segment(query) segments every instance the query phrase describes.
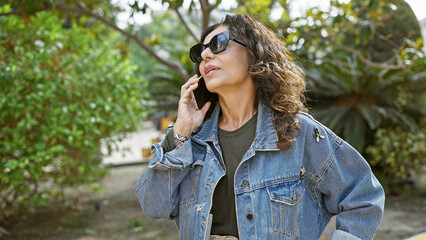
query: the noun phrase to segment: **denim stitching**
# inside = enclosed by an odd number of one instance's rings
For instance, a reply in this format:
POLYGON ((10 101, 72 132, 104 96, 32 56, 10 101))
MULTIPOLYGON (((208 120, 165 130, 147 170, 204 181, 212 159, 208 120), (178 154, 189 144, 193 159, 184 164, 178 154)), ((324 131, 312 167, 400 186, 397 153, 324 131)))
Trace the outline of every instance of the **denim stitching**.
POLYGON ((239 194, 247 192, 251 192, 256 190, 259 189, 265 188, 273 185, 282 183, 294 181, 300 179, 300 176, 298 175, 290 177, 289 177, 277 179, 272 180, 252 186, 253 187, 247 187, 242 190, 237 190, 236 192, 239 194))
POLYGON ((315 198, 319 208, 325 215, 328 219, 329 221, 333 215, 329 214, 327 210, 326 212, 325 210, 319 202, 317 194, 318 187, 319 183, 323 180, 326 173, 330 167, 335 161, 334 157, 333 157, 330 155, 328 160, 327 163, 322 170, 317 182, 316 183, 314 187, 315 191, 314 192, 315 198))

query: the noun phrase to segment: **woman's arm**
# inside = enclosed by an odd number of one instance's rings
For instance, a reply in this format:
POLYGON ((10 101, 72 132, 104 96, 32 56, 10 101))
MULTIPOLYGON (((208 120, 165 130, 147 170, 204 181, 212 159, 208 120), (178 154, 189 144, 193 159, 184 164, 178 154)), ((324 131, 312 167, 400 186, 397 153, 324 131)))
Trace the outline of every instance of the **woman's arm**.
POLYGON ((195 75, 182 85, 178 109, 178 115, 174 126, 173 131, 180 135, 188 137, 187 141, 170 151, 170 136, 161 142, 153 145, 151 150, 154 154, 145 172, 138 181, 135 186, 135 190, 143 210, 146 215, 152 218, 165 218, 172 219, 178 215, 177 208, 180 198, 178 188, 181 182, 190 171, 188 167, 193 162, 191 142, 190 136, 193 130, 201 125, 205 115, 211 104, 210 102, 206 103, 201 109, 197 109, 195 100, 190 98, 191 94, 198 86, 199 79, 195 75))
POLYGON ((189 140, 178 148, 166 153, 164 151, 159 142, 153 145, 152 150, 154 154, 146 170, 136 184, 135 189, 142 208, 145 214, 152 218, 164 218, 173 219, 177 214, 177 207, 179 200, 179 194, 178 187, 183 178, 188 174, 189 170, 188 166, 192 163, 192 157, 191 140, 189 140))
POLYGON ((385 195, 382 187, 372 172, 370 167, 363 157, 354 149, 344 141, 335 151, 335 155, 330 157, 328 167, 318 184, 317 188, 322 194, 326 210, 333 215, 337 215, 336 222, 336 229, 332 234, 330 240, 353 239, 373 239, 374 234, 383 216, 385 195))

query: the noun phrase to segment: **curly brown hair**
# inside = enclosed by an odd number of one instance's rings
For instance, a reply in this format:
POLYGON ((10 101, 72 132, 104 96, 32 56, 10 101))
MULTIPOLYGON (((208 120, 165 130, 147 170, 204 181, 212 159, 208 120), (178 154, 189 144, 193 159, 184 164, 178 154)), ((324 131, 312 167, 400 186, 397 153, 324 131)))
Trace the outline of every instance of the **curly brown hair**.
MULTIPOLYGON (((256 88, 257 99, 271 108, 274 114, 274 126, 277 132, 278 138, 277 147, 282 150, 290 150, 295 139, 300 133, 300 128, 295 119, 295 114, 301 111, 307 111, 304 106, 305 98, 303 94, 305 90, 305 75, 303 71, 293 60, 288 50, 283 45, 272 30, 267 27, 260 22, 246 15, 241 14, 227 15, 224 21, 213 25, 205 29, 201 37, 202 43, 208 34, 218 27, 223 25, 229 27, 230 36, 239 40, 246 44, 246 48, 249 55, 249 71, 255 84, 256 88)), ((218 102, 216 94, 212 100, 212 107, 218 102)), ((195 71, 198 72, 199 64, 195 64, 195 71)))

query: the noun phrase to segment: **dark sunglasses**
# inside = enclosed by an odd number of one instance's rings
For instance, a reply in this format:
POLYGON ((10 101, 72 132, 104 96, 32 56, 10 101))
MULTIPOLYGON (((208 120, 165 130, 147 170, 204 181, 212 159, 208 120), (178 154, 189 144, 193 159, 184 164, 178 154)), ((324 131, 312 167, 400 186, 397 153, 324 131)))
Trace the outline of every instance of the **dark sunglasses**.
POLYGON ((199 43, 190 48, 190 56, 191 60, 195 63, 199 63, 203 60, 201 56, 202 52, 207 48, 210 48, 210 52, 211 51, 215 54, 222 52, 226 49, 230 39, 241 45, 245 47, 246 47, 246 45, 240 41, 237 40, 233 38, 229 38, 229 31, 224 31, 214 36, 208 44, 199 43))

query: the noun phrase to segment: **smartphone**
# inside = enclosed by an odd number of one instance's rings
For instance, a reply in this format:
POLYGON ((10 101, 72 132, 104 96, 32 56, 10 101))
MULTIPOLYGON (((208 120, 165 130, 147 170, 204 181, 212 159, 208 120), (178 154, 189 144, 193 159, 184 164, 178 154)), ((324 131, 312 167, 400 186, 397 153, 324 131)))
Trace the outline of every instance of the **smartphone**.
POLYGON ((197 76, 201 76, 199 82, 198 81, 198 86, 193 92, 193 97, 194 97, 197 104, 198 109, 200 109, 211 99, 212 95, 212 93, 207 90, 204 79, 203 78, 199 72, 197 76))

